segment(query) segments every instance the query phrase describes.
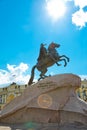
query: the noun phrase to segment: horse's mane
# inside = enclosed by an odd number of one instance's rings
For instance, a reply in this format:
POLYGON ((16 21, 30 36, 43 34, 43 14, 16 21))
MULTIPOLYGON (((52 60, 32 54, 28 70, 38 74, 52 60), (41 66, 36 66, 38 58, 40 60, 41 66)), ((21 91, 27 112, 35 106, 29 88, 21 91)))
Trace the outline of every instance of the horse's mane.
POLYGON ((54 48, 55 43, 52 42, 52 44, 51 42, 48 48, 54 48))

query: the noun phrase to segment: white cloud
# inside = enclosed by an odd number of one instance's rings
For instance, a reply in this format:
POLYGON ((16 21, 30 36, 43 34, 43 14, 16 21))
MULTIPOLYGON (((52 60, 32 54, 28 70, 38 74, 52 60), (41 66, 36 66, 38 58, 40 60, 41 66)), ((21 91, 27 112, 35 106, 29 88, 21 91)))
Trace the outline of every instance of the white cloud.
MULTIPOLYGON (((86 26, 87 20, 87 11, 83 11, 85 10, 82 8, 87 7, 87 0, 63 0, 61 1, 68 2, 73 2, 75 7, 78 7, 78 10, 73 13, 72 16, 72 23, 74 24, 81 29, 81 28, 86 26)), ((45 1, 47 2, 48 0, 45 1)))
POLYGON ((81 28, 86 26, 87 20, 87 11, 86 13, 83 9, 86 5, 87 7, 87 0, 74 0, 74 5, 79 7, 78 11, 76 11, 76 12, 72 14, 72 23, 81 28))
POLYGON ((86 5, 87 7, 87 0, 74 0, 75 6, 79 6, 81 8, 85 7, 86 5))
POLYGON ((23 63, 19 63, 21 64, 19 66, 13 65, 11 65, 7 64, 7 66, 8 70, 12 73, 21 73, 25 72, 28 68, 28 65, 23 63))
POLYGON ((6 86, 8 84, 12 84, 10 83, 14 82, 18 84, 24 84, 28 83, 28 81, 30 77, 30 75, 25 73, 28 71, 29 67, 28 65, 24 63, 20 63, 18 66, 14 65, 7 64, 7 69, 9 70, 5 71, 7 70, 1 70, 0 68, 0 87, 6 86))
POLYGON ((65 2, 72 1, 74 0, 65 0, 65 2))
POLYGON ((87 21, 87 12, 84 12, 81 8, 80 10, 75 12, 72 16, 72 23, 73 23, 77 26, 81 28, 84 27, 85 27, 85 25, 87 21))
MULTIPOLYGON (((17 67, 17 65, 13 65, 7 64, 7 70, 4 70, 0 69, 0 87, 4 87, 9 85, 14 82, 21 85, 22 84, 27 84, 30 78, 30 76, 31 75, 27 74, 28 69, 29 71, 29 66, 28 65, 24 63, 20 63, 17 67)), ((82 80, 87 79, 87 75, 78 75, 80 76, 82 80)), ((52 72, 49 74, 54 75, 54 73, 52 72)), ((35 82, 38 80, 34 79, 35 82)))
POLYGON ((82 80, 86 79, 87 81, 87 75, 79 75, 81 79, 82 80))

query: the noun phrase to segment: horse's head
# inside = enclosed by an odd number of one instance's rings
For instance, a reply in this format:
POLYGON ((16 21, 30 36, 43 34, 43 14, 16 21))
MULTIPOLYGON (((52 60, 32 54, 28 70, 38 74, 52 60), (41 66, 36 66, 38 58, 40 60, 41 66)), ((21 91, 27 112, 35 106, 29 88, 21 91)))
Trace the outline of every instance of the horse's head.
POLYGON ((60 46, 61 45, 53 42, 50 42, 52 43, 48 46, 51 48, 59 48, 60 46))

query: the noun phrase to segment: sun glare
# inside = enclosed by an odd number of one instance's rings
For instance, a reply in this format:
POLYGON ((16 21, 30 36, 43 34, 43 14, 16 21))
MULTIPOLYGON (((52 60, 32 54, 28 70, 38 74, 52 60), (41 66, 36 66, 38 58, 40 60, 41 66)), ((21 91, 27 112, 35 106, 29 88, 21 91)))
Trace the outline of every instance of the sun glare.
POLYGON ((47 4, 46 6, 48 13, 53 19, 54 20, 56 20, 65 14, 66 8, 66 4, 65 6, 64 0, 46 0, 47 4))

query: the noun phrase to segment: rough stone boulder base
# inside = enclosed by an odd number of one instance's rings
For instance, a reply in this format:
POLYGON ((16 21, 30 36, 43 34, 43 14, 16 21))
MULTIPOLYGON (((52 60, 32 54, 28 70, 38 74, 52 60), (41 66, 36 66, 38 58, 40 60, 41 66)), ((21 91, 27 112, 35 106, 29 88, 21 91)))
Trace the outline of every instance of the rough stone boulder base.
POLYGON ((87 123, 87 104, 83 101, 78 98, 75 91, 76 89, 76 88, 80 87, 81 83, 81 81, 79 77, 73 74, 59 74, 61 75, 52 76, 38 82, 37 83, 30 86, 26 89, 22 95, 16 98, 5 107, 2 111, 1 117, 0 118, 0 122, 9 123, 22 123, 32 121, 32 122, 51 123, 61 123, 70 122, 68 123, 76 122, 87 123))

